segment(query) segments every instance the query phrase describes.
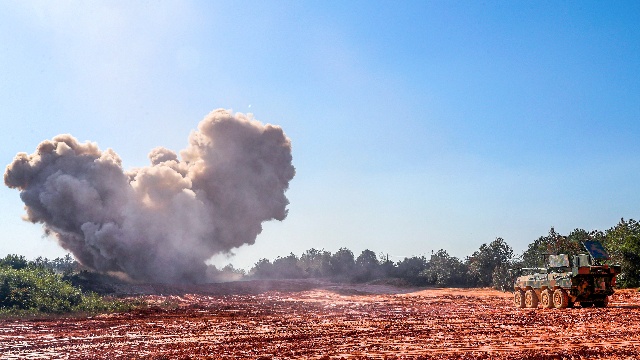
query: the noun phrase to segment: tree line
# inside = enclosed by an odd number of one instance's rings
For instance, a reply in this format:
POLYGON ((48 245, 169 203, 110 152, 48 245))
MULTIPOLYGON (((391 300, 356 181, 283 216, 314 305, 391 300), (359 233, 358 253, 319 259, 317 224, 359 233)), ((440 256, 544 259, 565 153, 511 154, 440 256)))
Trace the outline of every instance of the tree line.
MULTIPOLYGON (((443 249, 433 252, 429 257, 421 256, 408 257, 396 262, 389 260, 387 256, 366 249, 357 256, 348 248, 341 248, 334 253, 325 250, 309 249, 299 256, 292 253, 284 257, 279 257, 272 261, 265 258, 259 260, 248 272, 243 269, 236 269, 230 264, 220 270, 211 264, 208 268, 208 277, 214 281, 224 281, 248 279, 286 279, 319 278, 339 282, 363 283, 378 280, 392 281, 417 286, 466 287, 492 287, 506 291, 511 289, 519 268, 545 266, 543 254, 566 254, 573 255, 586 252, 582 245, 583 240, 597 240, 603 244, 611 256, 610 264, 620 264, 623 269, 616 282, 621 287, 640 287, 640 225, 639 221, 621 219, 619 223, 605 231, 576 229, 566 235, 559 234, 552 226, 547 234, 536 239, 521 254, 515 255, 513 249, 504 239, 499 237, 489 243, 482 244, 477 250, 463 260, 451 255, 443 249)), ((8 255, 0 260, 0 300, 20 296, 20 291, 14 291, 15 286, 25 289, 34 285, 29 281, 41 278, 56 279, 87 290, 105 292, 99 285, 100 279, 83 269, 70 255, 52 260, 40 257, 28 262, 23 256, 8 255), (16 282, 22 275, 22 280, 16 282)), ((0 302, 0 308, 9 306, 0 302)))
POLYGON ((450 255, 443 249, 436 251, 428 258, 424 256, 407 257, 400 261, 394 262, 367 249, 363 251, 356 257, 352 251, 344 247, 333 253, 312 248, 306 251, 299 257, 292 253, 284 257, 279 257, 272 261, 265 258, 258 261, 247 274, 242 270, 235 269, 229 265, 218 272, 259 279, 278 279, 323 278, 341 282, 367 282, 379 279, 397 279, 408 284, 420 286, 430 285, 446 287, 492 287, 503 290, 510 290, 519 268, 544 266, 544 254, 566 254, 573 255, 586 252, 581 242, 587 240, 596 240, 602 242, 612 258, 607 262, 622 265, 622 272, 618 277, 618 286, 623 287, 640 287, 640 223, 632 219, 628 220, 621 219, 619 223, 606 231, 577 229, 566 235, 559 234, 552 226, 547 235, 541 236, 532 242, 523 253, 516 256, 512 248, 504 239, 499 237, 489 243, 482 244, 476 251, 462 260, 450 255))

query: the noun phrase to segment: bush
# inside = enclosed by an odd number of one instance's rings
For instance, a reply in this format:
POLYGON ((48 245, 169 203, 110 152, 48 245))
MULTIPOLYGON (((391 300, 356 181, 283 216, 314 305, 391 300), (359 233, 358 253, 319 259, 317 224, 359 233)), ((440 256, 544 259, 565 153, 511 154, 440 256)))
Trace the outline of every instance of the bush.
POLYGON ((73 312, 89 312, 112 311, 117 309, 126 310, 126 304, 116 301, 107 301, 95 294, 83 294, 81 290, 73 286, 52 270, 34 266, 23 267, 19 269, 4 265, 0 267, 0 314, 23 314, 52 313, 59 314, 73 312))

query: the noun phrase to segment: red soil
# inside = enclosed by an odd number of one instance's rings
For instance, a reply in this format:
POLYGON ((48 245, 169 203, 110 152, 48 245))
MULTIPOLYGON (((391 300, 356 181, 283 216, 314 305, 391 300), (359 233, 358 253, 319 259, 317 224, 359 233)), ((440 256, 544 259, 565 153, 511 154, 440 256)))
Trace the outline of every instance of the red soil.
POLYGON ((616 292, 606 309, 582 308, 545 310, 517 309, 512 305, 511 294, 485 289, 410 289, 381 285, 338 286, 325 283, 284 282, 255 282, 187 287, 135 287, 136 292, 174 293, 183 295, 142 295, 152 306, 148 309, 119 314, 102 315, 86 318, 68 318, 25 320, 0 320, 0 359, 28 358, 179 359, 207 358, 250 359, 420 358, 427 359, 635 359, 640 358, 640 292, 627 290, 616 292), (264 288, 255 291, 256 284, 264 288))

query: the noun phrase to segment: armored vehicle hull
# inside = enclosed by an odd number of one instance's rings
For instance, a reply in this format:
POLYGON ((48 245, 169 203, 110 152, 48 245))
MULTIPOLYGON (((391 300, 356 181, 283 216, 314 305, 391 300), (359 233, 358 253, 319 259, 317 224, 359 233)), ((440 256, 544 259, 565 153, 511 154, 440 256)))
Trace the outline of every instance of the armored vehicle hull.
POLYGON ((573 307, 575 303, 579 303, 581 307, 606 307, 608 303, 608 297, 613 294, 616 280, 616 275, 620 273, 620 265, 601 265, 600 261, 609 258, 600 243, 589 241, 583 243, 590 255, 575 255, 571 265, 567 254, 549 255, 548 260, 549 267, 543 268, 526 268, 521 270, 530 273, 518 277, 514 284, 514 302, 516 307, 523 308, 536 308, 540 305, 544 308, 562 308, 573 307))

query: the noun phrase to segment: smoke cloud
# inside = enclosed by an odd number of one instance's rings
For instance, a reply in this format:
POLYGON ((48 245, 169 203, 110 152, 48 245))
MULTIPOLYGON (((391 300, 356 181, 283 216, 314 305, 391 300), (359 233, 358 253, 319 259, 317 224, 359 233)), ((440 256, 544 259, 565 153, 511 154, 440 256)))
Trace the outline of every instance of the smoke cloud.
POLYGON ((95 270, 124 272, 135 280, 162 282, 205 282, 206 266, 205 261, 215 254, 224 253, 241 246, 254 243, 264 221, 286 219, 288 202, 285 193, 295 172, 292 162, 291 143, 280 127, 261 123, 245 115, 218 109, 207 115, 190 135, 188 147, 180 152, 180 157, 173 151, 160 147, 153 149, 149 155, 151 166, 123 171, 120 157, 111 148, 102 152, 94 142, 79 143, 71 134, 60 135, 40 143, 33 154, 19 153, 6 169, 4 180, 7 187, 19 189, 26 211, 25 220, 42 224, 46 234, 54 236, 62 247, 72 253, 80 263, 95 270))

